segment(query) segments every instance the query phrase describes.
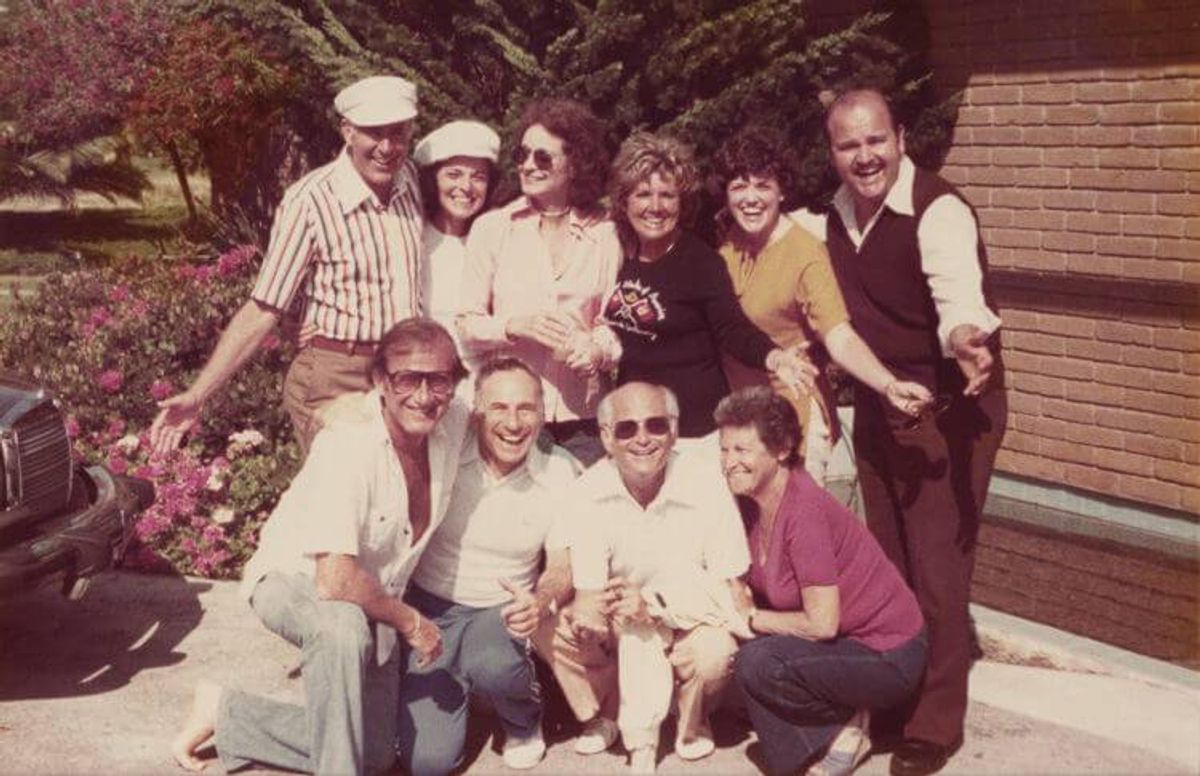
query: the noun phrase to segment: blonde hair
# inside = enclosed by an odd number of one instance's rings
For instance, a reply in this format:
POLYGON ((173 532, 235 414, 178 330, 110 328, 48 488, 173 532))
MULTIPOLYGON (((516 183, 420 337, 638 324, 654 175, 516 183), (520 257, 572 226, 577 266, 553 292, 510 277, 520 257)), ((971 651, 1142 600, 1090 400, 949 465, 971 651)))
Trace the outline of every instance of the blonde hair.
POLYGON ((644 131, 639 131, 628 137, 621 145, 613 162, 609 178, 608 190, 613 219, 621 230, 623 239, 637 245, 625 212, 628 199, 639 185, 657 174, 674 182, 679 190, 681 209, 680 222, 685 223, 695 204, 694 195, 701 185, 692 147, 673 137, 644 131))

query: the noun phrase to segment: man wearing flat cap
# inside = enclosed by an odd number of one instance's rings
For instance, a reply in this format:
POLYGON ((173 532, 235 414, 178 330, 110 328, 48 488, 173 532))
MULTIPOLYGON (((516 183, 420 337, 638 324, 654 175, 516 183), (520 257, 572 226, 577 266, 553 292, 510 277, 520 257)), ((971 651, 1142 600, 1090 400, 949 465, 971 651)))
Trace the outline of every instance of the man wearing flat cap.
POLYGON ((198 377, 188 389, 159 403, 161 410, 151 429, 152 446, 160 452, 173 449, 195 424, 204 404, 252 354, 300 293, 305 298, 302 322, 316 331, 293 361, 284 385, 284 403, 305 453, 317 429, 316 410, 340 394, 369 390, 368 367, 379 339, 397 322, 421 314, 420 286, 423 217, 416 168, 407 157, 417 110, 417 87, 400 77, 371 76, 340 90, 334 101, 345 146, 335 160, 307 174, 287 190, 276 213, 266 254, 250 299, 236 313, 198 377))

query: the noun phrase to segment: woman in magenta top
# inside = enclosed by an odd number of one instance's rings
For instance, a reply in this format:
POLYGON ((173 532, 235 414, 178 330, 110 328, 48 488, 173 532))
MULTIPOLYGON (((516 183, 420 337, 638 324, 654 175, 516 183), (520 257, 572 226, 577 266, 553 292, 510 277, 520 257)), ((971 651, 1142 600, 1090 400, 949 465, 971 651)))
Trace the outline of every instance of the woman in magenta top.
POLYGON ((735 677, 743 691, 770 772, 796 772, 825 750, 827 755, 809 773, 848 774, 870 747, 865 733, 867 710, 896 707, 916 689, 924 671, 926 647, 923 619, 912 591, 858 518, 812 480, 797 462, 796 448, 802 432, 793 406, 766 386, 743 389, 723 399, 714 415, 720 431, 721 468, 746 517, 752 558, 749 582, 753 600, 747 611, 747 621, 755 639, 743 645, 736 656, 735 677))

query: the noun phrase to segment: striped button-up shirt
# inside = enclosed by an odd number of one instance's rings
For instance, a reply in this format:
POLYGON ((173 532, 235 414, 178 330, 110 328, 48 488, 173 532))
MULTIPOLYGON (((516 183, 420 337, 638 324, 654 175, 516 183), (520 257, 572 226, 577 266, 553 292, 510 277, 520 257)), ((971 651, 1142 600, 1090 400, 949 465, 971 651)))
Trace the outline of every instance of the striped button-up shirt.
POLYGON ((375 342, 396 322, 421 314, 420 287, 423 217, 415 164, 406 160, 388 200, 382 203, 355 169, 347 153, 343 152, 332 162, 313 171, 287 189, 276 215, 267 253, 251 297, 259 302, 278 311, 287 309, 299 291, 306 296, 303 321, 315 325, 320 335, 338 340, 375 342))

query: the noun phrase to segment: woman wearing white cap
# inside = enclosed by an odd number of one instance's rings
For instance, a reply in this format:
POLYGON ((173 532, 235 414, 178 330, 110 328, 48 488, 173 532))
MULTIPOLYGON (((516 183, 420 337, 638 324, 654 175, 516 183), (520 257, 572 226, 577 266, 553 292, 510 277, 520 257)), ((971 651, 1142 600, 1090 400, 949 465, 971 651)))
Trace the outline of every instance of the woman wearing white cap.
POLYGON ((608 162, 604 127, 586 106, 571 99, 552 98, 535 101, 523 111, 513 155, 523 195, 510 204, 482 216, 473 227, 468 240, 458 332, 467 351, 476 355, 504 352, 520 357, 542 378, 546 428, 553 438, 586 464, 603 456, 595 420, 596 406, 603 391, 602 375, 620 356, 620 345, 610 330, 597 322, 601 300, 615 279, 622 255, 614 224, 601 204, 608 162))
POLYGON ((423 237, 425 261, 422 268, 421 287, 424 312, 453 332, 455 317, 460 309, 460 290, 466 253, 466 239, 472 223, 490 204, 500 143, 498 134, 485 124, 476 121, 456 120, 443 125, 420 140, 414 152, 414 159, 420 169, 421 190, 427 213, 423 237))

